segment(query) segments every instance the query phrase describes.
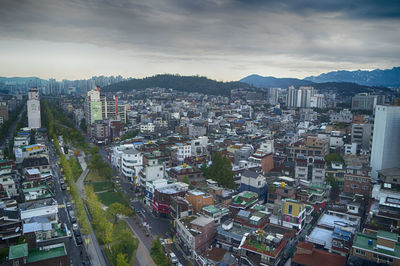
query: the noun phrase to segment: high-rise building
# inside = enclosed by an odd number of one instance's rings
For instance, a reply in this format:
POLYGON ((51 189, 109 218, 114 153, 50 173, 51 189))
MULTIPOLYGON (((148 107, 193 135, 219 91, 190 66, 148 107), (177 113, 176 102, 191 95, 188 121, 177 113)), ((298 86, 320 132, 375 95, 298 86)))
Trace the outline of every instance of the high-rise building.
POLYGON ((0 125, 7 121, 8 119, 8 107, 7 102, 3 101, 1 102, 0 103, 0 125))
POLYGON ((324 101, 324 96, 320 94, 315 94, 315 91, 313 87, 308 87, 302 86, 298 89, 296 89, 292 86, 288 90, 287 105, 289 107, 298 107, 305 108, 314 107, 323 108, 325 104, 324 101))
POLYGON ((87 92, 87 95, 85 105, 85 117, 88 128, 97 120, 103 120, 102 111, 102 103, 100 100, 100 91, 98 90, 91 90, 87 92))
POLYGON ((288 90, 287 105, 289 107, 296 107, 297 105, 297 91, 292 85, 291 88, 290 86, 288 90))
POLYGON ((276 105, 278 103, 279 97, 279 92, 280 88, 269 88, 268 93, 268 103, 271 105, 276 105))
POLYGON ((379 104, 383 104, 384 102, 384 96, 380 95, 371 95, 368 93, 359 93, 352 97, 352 110, 374 110, 375 106, 379 104))
POLYGON ((371 174, 372 178, 377 179, 378 174, 377 171, 396 167, 400 167, 400 106, 389 106, 377 105, 375 109, 375 118, 373 132, 373 137, 370 163, 372 169, 371 174))
POLYGON ((33 88, 29 90, 28 95, 27 107, 28 117, 28 127, 31 128, 40 128, 41 126, 40 102, 39 97, 39 91, 37 88, 33 88))

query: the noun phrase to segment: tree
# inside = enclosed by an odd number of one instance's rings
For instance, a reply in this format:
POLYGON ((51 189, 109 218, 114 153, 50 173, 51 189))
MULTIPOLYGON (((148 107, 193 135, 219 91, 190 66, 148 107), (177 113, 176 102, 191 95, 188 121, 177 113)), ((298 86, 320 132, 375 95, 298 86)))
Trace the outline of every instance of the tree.
POLYGON ((30 139, 29 143, 30 145, 35 144, 35 136, 36 130, 32 129, 30 132, 30 139))
POLYGON ((326 156, 325 155, 325 160, 328 166, 331 162, 339 162, 343 163, 344 161, 343 157, 340 154, 336 153, 331 153, 326 156))
POLYGON ((153 240, 150 252, 150 254, 154 262, 158 265, 171 265, 168 259, 165 255, 163 251, 163 250, 159 237, 158 237, 154 240, 153 240))
POLYGON ((117 223, 118 219, 118 214, 126 215, 127 216, 132 214, 132 210, 130 209, 118 202, 115 202, 108 206, 108 207, 106 211, 107 215, 110 217, 114 220, 114 225, 117 223))
POLYGON ((85 132, 87 131, 86 120, 85 118, 82 118, 80 122, 80 125, 79 126, 82 131, 85 132))
POLYGON ((110 251, 110 245, 113 241, 114 228, 113 224, 109 222, 106 219, 105 223, 102 224, 101 227, 104 233, 104 242, 107 246, 110 251))
POLYGON ((234 174, 232 170, 232 166, 230 161, 226 156, 222 156, 220 152, 216 153, 212 160, 212 164, 207 168, 202 170, 205 172, 206 178, 209 178, 228 188, 234 189, 236 186, 234 182, 234 174))
POLYGON ((116 264, 118 266, 129 266, 128 258, 127 258, 126 254, 122 253, 120 253, 117 255, 116 264))
POLYGON ((334 177, 328 176, 326 179, 327 183, 331 186, 330 197, 334 202, 336 200, 338 196, 340 191, 338 182, 337 181, 334 177))

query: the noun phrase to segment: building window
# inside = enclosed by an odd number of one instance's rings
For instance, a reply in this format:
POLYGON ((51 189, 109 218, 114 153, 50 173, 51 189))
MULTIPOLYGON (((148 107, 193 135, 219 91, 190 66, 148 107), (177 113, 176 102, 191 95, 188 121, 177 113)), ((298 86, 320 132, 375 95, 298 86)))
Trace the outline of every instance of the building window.
POLYGON ((292 205, 289 205, 288 209, 288 213, 291 214, 292 214, 292 205))
POLYGON ((356 254, 360 255, 365 256, 365 251, 363 250, 357 249, 355 250, 356 254))

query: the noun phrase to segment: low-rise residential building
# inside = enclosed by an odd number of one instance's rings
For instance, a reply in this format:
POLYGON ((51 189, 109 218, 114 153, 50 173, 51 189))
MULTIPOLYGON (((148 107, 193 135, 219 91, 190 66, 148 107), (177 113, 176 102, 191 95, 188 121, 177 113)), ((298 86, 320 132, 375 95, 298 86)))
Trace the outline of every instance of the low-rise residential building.
POLYGON ((177 221, 177 235, 180 242, 184 244, 183 247, 187 252, 191 252, 194 258, 198 254, 207 249, 214 239, 216 231, 214 219, 203 216, 188 216, 181 219, 177 221))
POLYGON ((344 184, 343 191, 345 192, 363 195, 366 199, 369 198, 370 192, 370 182, 371 184, 370 168, 366 167, 358 166, 354 166, 348 165, 346 169, 346 172, 344 178, 344 184))
POLYGON ((305 180, 314 183, 321 183, 321 184, 325 182, 325 163, 324 159, 316 157, 309 157, 305 158, 297 158, 296 160, 295 171, 295 178, 298 180, 305 180))
POLYGON ((201 170, 191 166, 185 163, 181 164, 183 165, 180 165, 173 167, 169 170, 169 177, 181 182, 189 182, 189 184, 195 184, 204 181, 203 172, 202 174, 201 170))
POLYGON ((381 263, 389 265, 400 265, 400 243, 398 239, 398 234, 380 230, 376 235, 360 233, 356 234, 352 245, 351 254, 356 257, 360 259, 362 263, 366 263, 370 262, 381 263))
POLYGON ((31 249, 28 250, 28 246, 27 242, 22 244, 16 245, 10 247, 8 256, 9 266, 22 265, 33 265, 37 266, 44 265, 68 265, 67 250, 64 243, 62 243, 31 249))
POLYGON ((22 224, 18 210, 12 210, 4 208, 0 208, 0 237, 2 241, 8 241, 11 239, 17 238, 21 236, 22 232, 21 227, 22 229, 22 224))
POLYGON ((234 197, 229 207, 230 210, 234 217, 240 210, 247 210, 257 203, 258 201, 258 194, 248 191, 244 191, 234 196, 234 197))
POLYGON ((172 198, 177 196, 184 197, 188 189, 188 185, 184 183, 175 183, 170 186, 163 187, 158 189, 155 189, 153 199, 152 206, 153 212, 157 215, 167 216, 168 215, 170 210, 169 207, 171 203, 172 198))
POLYGON ((28 202, 19 204, 20 216, 24 223, 29 223, 34 222, 38 219, 45 219, 52 223, 58 223, 58 204, 54 198, 45 199, 28 202))
POLYGON ((344 266, 346 262, 346 257, 334 254, 327 251, 316 248, 314 247, 313 243, 299 242, 296 247, 296 252, 292 260, 292 266, 318 266, 322 265, 331 266, 344 266))
POLYGON ((266 179, 263 175, 253 171, 247 170, 245 170, 241 175, 240 185, 239 190, 239 192, 248 191, 254 192, 257 193, 259 201, 263 203, 265 203, 267 199, 268 187, 268 183, 267 185, 266 179))
POLYGON ((193 210, 195 214, 200 213, 203 208, 204 207, 213 205, 213 197, 201 191, 195 190, 188 190, 185 196, 185 199, 193 206, 193 210))
POLYGON ((241 242, 239 249, 241 250, 240 263, 244 265, 279 265, 281 262, 284 248, 287 243, 286 239, 282 235, 273 233, 266 232, 262 230, 258 230, 250 233, 245 233, 241 242))

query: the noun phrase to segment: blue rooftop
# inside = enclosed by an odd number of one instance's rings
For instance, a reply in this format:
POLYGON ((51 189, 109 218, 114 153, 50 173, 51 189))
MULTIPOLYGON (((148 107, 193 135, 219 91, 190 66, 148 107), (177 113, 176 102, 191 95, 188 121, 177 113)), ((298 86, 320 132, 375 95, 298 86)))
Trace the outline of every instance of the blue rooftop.
POLYGON ((332 235, 334 236, 332 237, 338 238, 343 240, 348 241, 350 240, 352 233, 348 231, 342 230, 338 227, 335 227, 332 235))

